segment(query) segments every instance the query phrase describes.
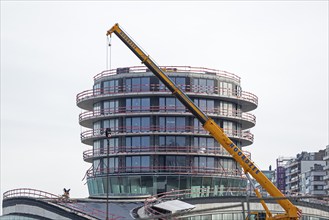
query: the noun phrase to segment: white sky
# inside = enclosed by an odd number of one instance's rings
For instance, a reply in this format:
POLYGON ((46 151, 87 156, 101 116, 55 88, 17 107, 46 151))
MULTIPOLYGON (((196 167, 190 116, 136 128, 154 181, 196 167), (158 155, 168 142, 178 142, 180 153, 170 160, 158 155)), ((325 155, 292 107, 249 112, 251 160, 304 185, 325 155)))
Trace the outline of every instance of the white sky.
MULTIPOLYGON (((212 68, 233 72, 241 77, 242 90, 258 95, 260 105, 253 113, 257 118, 257 125, 251 131, 255 136, 254 144, 244 149, 251 152, 253 160, 262 169, 267 169, 270 164, 275 168, 275 159, 280 156, 293 156, 302 151, 314 152, 324 148, 329 143, 328 136, 328 1, 217 1, 148 2, 134 1, 113 2, 97 1, 45 2, 1 1, 1 193, 14 188, 27 187, 48 191, 55 194, 61 194, 64 187, 71 188, 72 197, 88 197, 87 186, 81 181, 90 164, 83 161, 81 152, 91 148, 80 142, 80 127, 78 123, 78 115, 81 111, 76 105, 75 98, 78 93, 92 88, 93 76, 106 69, 106 31, 117 22, 161 65, 183 65, 212 68)), ((112 49, 111 68, 141 65, 138 60, 115 35, 112 40, 112 49)))

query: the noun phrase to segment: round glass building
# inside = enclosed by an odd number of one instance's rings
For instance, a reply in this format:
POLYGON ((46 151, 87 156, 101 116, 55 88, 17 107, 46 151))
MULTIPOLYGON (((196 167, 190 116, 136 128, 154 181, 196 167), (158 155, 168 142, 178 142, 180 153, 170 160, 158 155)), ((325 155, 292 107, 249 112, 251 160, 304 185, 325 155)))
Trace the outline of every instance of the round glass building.
MULTIPOLYGON (((77 94, 77 106, 84 110, 79 116, 79 123, 84 129, 81 134, 81 142, 90 146, 90 150, 83 152, 83 157, 86 162, 91 163, 91 167, 87 172, 87 181, 90 197, 104 197, 108 195, 112 197, 136 197, 153 195, 173 190, 188 189, 192 190, 209 189, 203 196, 219 196, 226 192, 232 195, 241 193, 241 191, 228 189, 245 189, 247 182, 235 160, 205 131, 199 122, 146 67, 128 67, 104 71, 94 77, 93 89, 77 94), (104 135, 107 128, 111 129, 109 139, 104 135)), ((175 83, 209 116, 214 119, 237 146, 241 148, 253 144, 253 136, 249 129, 255 126, 255 116, 247 112, 256 109, 258 100, 256 96, 248 92, 242 91, 239 77, 228 72, 205 68, 198 68, 181 66, 177 67, 161 67, 175 83)))

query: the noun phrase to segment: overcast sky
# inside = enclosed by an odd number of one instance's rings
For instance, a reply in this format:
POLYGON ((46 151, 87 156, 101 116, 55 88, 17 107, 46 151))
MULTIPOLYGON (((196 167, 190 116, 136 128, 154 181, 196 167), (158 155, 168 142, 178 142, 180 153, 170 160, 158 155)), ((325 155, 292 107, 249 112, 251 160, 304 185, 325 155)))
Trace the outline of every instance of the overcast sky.
MULTIPOLYGON (((325 148, 329 142, 328 137, 328 1, 217 1, 147 2, 135 1, 105 2, 73 1, 45 2, 1 1, 1 193, 11 189, 25 187, 40 189, 56 194, 62 194, 63 187, 70 188, 72 197, 88 197, 88 191, 83 179, 85 172, 91 165, 83 161, 81 153, 91 147, 80 143, 80 133, 82 129, 78 123, 78 115, 81 111, 76 105, 76 94, 92 88, 94 75, 106 69, 109 64, 107 60, 106 31, 118 22, 154 59, 159 65, 183 65, 219 69, 234 73, 241 77, 242 90, 258 95, 259 105, 253 113, 257 118, 256 126, 250 130, 255 136, 254 144, 245 148, 252 153, 252 158, 261 169, 268 169, 269 164, 274 168, 276 159, 280 156, 291 157, 302 151, 315 152, 325 148)), ((141 65, 139 61, 115 35, 112 39, 111 68, 141 65)))

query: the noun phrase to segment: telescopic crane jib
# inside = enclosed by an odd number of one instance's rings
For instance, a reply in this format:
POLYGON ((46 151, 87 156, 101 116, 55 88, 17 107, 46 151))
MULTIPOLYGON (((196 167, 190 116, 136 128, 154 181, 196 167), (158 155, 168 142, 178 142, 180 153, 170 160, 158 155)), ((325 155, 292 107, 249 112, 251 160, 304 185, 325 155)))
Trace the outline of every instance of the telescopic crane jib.
POLYGON ((119 25, 115 24, 111 29, 107 31, 107 36, 112 35, 112 33, 116 34, 121 40, 142 62, 146 66, 150 69, 153 73, 173 94, 202 124, 205 130, 206 130, 224 147, 241 166, 246 174, 250 174, 272 197, 280 197, 280 199, 276 200, 279 205, 285 210, 285 213, 276 215, 275 216, 267 215, 266 220, 276 219, 289 220, 299 220, 301 211, 286 198, 282 198, 284 196, 281 192, 248 157, 244 154, 240 148, 236 146, 224 132, 222 128, 212 119, 205 114, 199 107, 195 105, 187 95, 178 87, 175 84, 155 62, 129 37, 127 33, 121 29, 119 25))

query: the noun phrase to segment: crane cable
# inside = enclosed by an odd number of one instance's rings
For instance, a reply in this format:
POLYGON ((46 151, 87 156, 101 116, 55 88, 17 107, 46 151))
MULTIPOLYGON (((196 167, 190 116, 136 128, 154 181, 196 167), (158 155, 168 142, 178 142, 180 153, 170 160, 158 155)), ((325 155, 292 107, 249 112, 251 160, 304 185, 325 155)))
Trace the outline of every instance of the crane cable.
POLYGON ((110 70, 109 69, 111 70, 111 53, 112 55, 111 50, 111 38, 112 40, 111 36, 110 39, 107 35, 106 49, 107 47, 106 52, 106 70, 110 70))

